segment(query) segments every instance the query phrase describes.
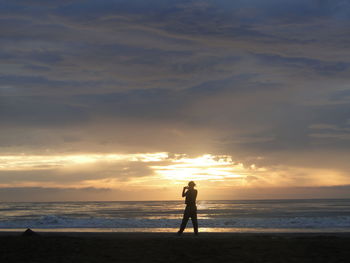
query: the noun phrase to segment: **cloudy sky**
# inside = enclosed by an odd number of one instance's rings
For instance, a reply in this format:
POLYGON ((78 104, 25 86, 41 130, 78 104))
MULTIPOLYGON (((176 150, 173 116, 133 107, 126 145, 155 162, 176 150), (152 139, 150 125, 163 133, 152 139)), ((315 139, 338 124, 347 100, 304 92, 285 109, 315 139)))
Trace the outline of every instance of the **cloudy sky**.
POLYGON ((190 180, 195 180, 198 186, 200 199, 318 198, 333 198, 350 197, 350 4, 347 0, 83 0, 50 1, 46 0, 0 0, 0 201, 107 200, 141 200, 178 199, 183 185, 190 180))

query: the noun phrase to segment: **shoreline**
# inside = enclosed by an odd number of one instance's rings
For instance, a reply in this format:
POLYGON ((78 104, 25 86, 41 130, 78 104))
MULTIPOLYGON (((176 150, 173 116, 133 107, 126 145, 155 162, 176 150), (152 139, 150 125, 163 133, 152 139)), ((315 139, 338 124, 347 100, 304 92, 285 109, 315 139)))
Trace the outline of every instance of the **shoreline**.
POLYGON ((185 232, 179 237, 176 232, 68 232, 70 231, 62 232, 43 231, 41 232, 34 231, 35 235, 33 236, 27 236, 23 235, 24 231, 12 231, 8 232, 4 231, 0 231, 0 239, 8 237, 23 238, 23 239, 40 238, 70 237, 87 238, 105 238, 128 239, 145 239, 160 238, 165 239, 172 238, 179 239, 184 238, 205 239, 213 239, 211 240, 226 238, 236 238, 240 239, 260 237, 267 238, 307 238, 328 237, 341 238, 350 239, 350 232, 319 232, 315 233, 307 232, 295 232, 291 233, 281 232, 248 233, 244 232, 237 233, 227 232, 199 232, 198 237, 192 232, 185 232))
MULTIPOLYGON (((201 238, 226 238, 237 237, 241 238, 250 237, 283 237, 287 238, 310 237, 310 238, 322 236, 323 237, 339 237, 350 238, 350 232, 302 232, 250 232, 252 233, 244 232, 199 232, 199 236, 195 236, 193 232, 185 232, 180 236, 177 235, 177 232, 82 232, 75 231, 77 232, 64 231, 60 232, 46 231, 41 231, 39 232, 34 230, 38 237, 101 237, 130 238, 172 238, 193 237, 198 239, 201 238)), ((25 230, 21 231, 0 231, 0 238, 8 236, 21 237, 25 230)))
MULTIPOLYGON (((215 228, 203 227, 198 229, 200 233, 227 234, 333 234, 350 233, 350 228, 317 228, 311 229, 313 228, 215 228)), ((129 233, 146 233, 176 233, 178 230, 178 228, 40 228, 30 227, 30 229, 36 232, 41 233, 104 233, 108 234, 129 233)), ((28 228, 0 228, 0 233, 19 233, 23 232, 28 228)), ((193 233, 192 226, 186 227, 185 233, 193 233)))

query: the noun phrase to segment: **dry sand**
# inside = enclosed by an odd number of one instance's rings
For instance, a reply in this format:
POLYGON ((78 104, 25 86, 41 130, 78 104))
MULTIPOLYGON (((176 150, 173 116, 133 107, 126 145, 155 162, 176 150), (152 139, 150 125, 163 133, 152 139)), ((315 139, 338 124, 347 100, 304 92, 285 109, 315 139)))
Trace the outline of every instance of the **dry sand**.
POLYGON ((174 234, 166 233, 40 233, 40 236, 21 236, 21 233, 10 233, 2 232, 0 236, 0 263, 15 262, 43 262, 47 263, 62 262, 97 262, 101 263, 108 262, 242 262, 311 262, 315 263, 326 262, 350 262, 350 234, 245 234, 223 233, 202 233, 197 237, 187 233, 180 237, 174 234))

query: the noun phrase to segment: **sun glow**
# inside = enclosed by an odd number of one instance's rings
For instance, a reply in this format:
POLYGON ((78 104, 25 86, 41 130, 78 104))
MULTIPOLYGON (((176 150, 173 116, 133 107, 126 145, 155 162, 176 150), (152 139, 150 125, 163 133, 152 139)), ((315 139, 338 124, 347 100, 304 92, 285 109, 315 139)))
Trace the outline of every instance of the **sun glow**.
POLYGON ((164 187, 170 184, 182 184, 190 180, 210 182, 211 181, 226 181, 224 183, 241 184, 252 169, 244 167, 242 163, 235 163, 230 156, 222 155, 213 155, 209 154, 193 157, 183 154, 171 154, 164 152, 156 153, 114 154, 94 154, 56 155, 14 155, 0 156, 0 173, 6 174, 7 178, 11 174, 11 180, 4 181, 7 187, 20 186, 71 187, 81 188, 82 187, 96 187, 114 189, 119 189, 121 185, 128 186, 154 189, 156 187, 164 187))
POLYGON ((252 164, 248 166, 232 160, 231 156, 206 154, 198 156, 191 156, 184 154, 172 154, 164 152, 154 153, 136 153, 124 154, 120 153, 96 154, 91 153, 68 155, 0 155, 0 187, 33 187, 66 188, 90 188, 113 189, 147 189, 151 191, 165 188, 179 184, 183 185, 192 180, 199 182, 201 188, 228 189, 234 187, 268 187, 291 186, 329 186, 349 183, 347 177, 340 173, 322 169, 299 169, 295 167, 273 167, 269 169, 252 164), (304 175, 305 181, 300 181, 300 175, 304 175))
POLYGON ((243 165, 239 163, 235 164, 229 156, 215 156, 208 154, 199 157, 193 158, 185 157, 176 159, 172 161, 172 164, 160 166, 151 166, 156 172, 159 175, 169 180, 175 181, 202 180, 211 180, 220 181, 226 179, 231 179, 242 178, 244 173, 244 169, 243 165))

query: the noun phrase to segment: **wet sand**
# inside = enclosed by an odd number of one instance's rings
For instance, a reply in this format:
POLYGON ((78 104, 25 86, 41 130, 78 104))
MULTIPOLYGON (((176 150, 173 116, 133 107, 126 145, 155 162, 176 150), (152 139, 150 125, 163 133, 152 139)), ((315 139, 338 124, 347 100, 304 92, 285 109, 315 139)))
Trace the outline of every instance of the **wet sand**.
POLYGON ((342 234, 299 234, 266 234, 202 233, 197 237, 189 233, 179 237, 171 233, 40 233, 40 236, 21 236, 21 233, 10 232, 1 232, 0 237, 0 262, 44 262, 48 263, 61 262, 161 262, 277 262, 316 262, 350 262, 350 234, 346 233, 342 234))

